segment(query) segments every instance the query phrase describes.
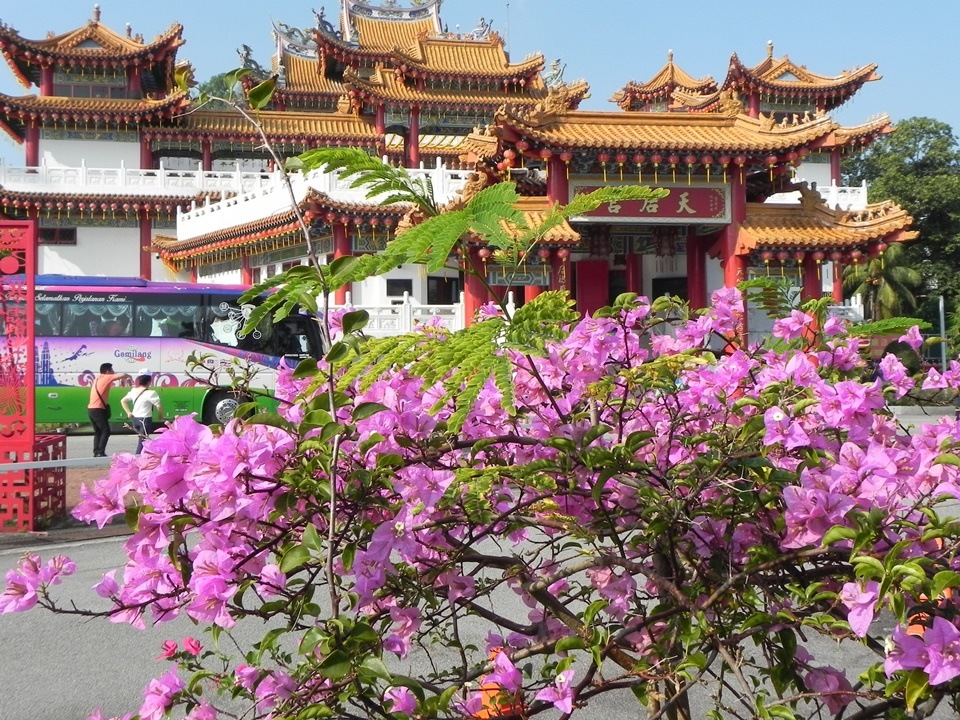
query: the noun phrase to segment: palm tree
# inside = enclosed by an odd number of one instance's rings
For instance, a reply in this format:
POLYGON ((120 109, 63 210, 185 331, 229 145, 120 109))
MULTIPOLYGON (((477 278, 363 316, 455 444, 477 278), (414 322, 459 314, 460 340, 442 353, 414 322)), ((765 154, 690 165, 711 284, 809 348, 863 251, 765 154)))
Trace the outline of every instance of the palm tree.
POLYGON ((917 310, 917 298, 914 293, 922 285, 922 276, 916 269, 905 264, 904 250, 901 244, 893 243, 879 257, 869 258, 866 262, 850 265, 844 270, 843 287, 845 297, 861 296, 865 313, 868 319, 873 321, 909 315, 917 310))

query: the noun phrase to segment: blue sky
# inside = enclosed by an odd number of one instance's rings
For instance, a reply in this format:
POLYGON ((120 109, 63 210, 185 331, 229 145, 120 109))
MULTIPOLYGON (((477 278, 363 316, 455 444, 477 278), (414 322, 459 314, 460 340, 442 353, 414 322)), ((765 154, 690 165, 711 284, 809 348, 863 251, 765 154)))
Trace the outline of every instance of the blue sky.
MULTIPOLYGON (((767 40, 773 40, 775 56, 786 55, 817 73, 831 76, 875 61, 883 80, 866 85, 854 99, 833 115, 842 123, 854 126, 883 111, 896 120, 918 115, 934 117, 960 131, 960 95, 955 91, 960 64, 960 43, 955 34, 960 22, 960 3, 953 0, 848 0, 814 3, 747 0, 515 0, 509 1, 444 0, 442 15, 451 30, 469 31, 484 16, 506 39, 514 61, 540 50, 549 61, 559 57, 566 65, 565 80, 588 79, 592 95, 581 107, 588 109, 617 109, 607 99, 629 80, 646 81, 662 66, 671 48, 676 62, 695 78, 710 75, 721 83, 733 51, 749 66, 765 57, 767 40)), ((177 57, 193 62, 199 80, 237 66, 237 47, 249 44, 261 65, 270 63, 272 19, 300 27, 313 25, 313 10, 325 5, 328 19, 337 16, 338 0, 288 0, 282 3, 166 0, 101 0, 102 22, 121 33, 127 23, 150 39, 176 22, 183 24, 185 44, 177 57)), ((49 30, 59 33, 81 26, 92 16, 93 3, 80 0, 36 1, 0 4, 0 19, 31 39, 43 38, 49 30)), ((25 94, 5 63, 0 63, 0 92, 15 95, 25 94)), ((0 132, 0 155, 10 164, 21 164, 23 151, 0 132)))

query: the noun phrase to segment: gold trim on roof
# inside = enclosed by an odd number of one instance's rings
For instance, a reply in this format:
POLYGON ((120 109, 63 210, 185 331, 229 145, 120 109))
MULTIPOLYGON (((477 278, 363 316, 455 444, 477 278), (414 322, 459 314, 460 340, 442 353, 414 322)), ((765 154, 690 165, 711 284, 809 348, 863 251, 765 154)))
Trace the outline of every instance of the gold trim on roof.
MULTIPOLYGON (((291 111, 260 111, 258 119, 268 137, 275 139, 308 137, 312 142, 339 141, 352 141, 370 145, 379 142, 381 137, 377 132, 372 118, 350 114, 315 113, 291 111)), ((257 132, 243 116, 235 112, 199 110, 181 115, 176 126, 168 128, 158 128, 153 131, 159 136, 169 133, 176 134, 186 131, 208 135, 255 136, 257 132)))
POLYGON ((540 52, 530 56, 520 63, 511 64, 504 49, 502 37, 492 32, 488 39, 477 40, 438 38, 420 38, 409 48, 397 48, 394 52, 395 64, 402 69, 406 65, 406 72, 416 70, 426 75, 433 75, 494 78, 499 79, 524 78, 541 71, 545 62, 544 57, 540 52))
POLYGON ((709 75, 697 80, 673 62, 673 52, 670 51, 665 65, 646 83, 630 82, 612 96, 611 100, 625 110, 630 110, 632 105, 635 100, 642 102, 654 102, 667 100, 675 90, 681 90, 693 94, 701 94, 712 93, 718 90, 715 80, 709 75))
MULTIPOLYGON (((551 210, 553 203, 545 197, 521 197, 513 206, 518 210, 523 213, 528 227, 532 228, 538 226, 546 219, 547 213, 551 210)), ((542 244, 555 245, 574 245, 580 243, 581 235, 568 224, 565 218, 562 222, 548 230, 541 240, 542 244)), ((507 227, 509 231, 519 237, 520 231, 514 228, 507 227)))
POLYGON ((399 21, 380 20, 354 15, 353 20, 357 35, 358 46, 363 50, 384 53, 391 53, 395 48, 412 47, 421 36, 438 33, 438 29, 432 19, 427 19, 412 21, 399 21))
POLYGON ((283 62, 285 70, 285 84, 279 90, 280 92, 293 93, 303 93, 333 95, 343 95, 346 91, 344 83, 325 77, 320 71, 320 63, 315 59, 308 59, 289 53, 284 53, 283 62))
POLYGON ((901 207, 890 201, 872 204, 861 210, 843 211, 828 208, 814 191, 801 189, 802 200, 800 204, 772 204, 748 203, 745 219, 738 234, 737 253, 747 253, 759 247, 837 248, 863 246, 879 241, 900 242, 915 239, 920 233, 909 229, 914 219, 901 207))
POLYGON ((8 39, 13 46, 47 55, 56 55, 70 57, 97 57, 108 55, 119 60, 128 57, 133 57, 158 50, 168 45, 171 49, 185 44, 180 36, 184 27, 177 22, 149 43, 145 43, 140 36, 132 37, 121 35, 95 20, 90 20, 87 25, 66 33, 49 37, 43 40, 29 40, 20 36, 10 28, 0 26, 0 37, 8 39))

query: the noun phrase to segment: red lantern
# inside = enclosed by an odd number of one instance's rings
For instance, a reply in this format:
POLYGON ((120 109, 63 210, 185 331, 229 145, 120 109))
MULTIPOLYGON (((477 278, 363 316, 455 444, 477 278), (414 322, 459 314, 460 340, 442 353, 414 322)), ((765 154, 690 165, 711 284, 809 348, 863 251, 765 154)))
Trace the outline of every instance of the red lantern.
POLYGON ((859 262, 863 254, 861 250, 855 249, 850 252, 850 257, 854 264, 859 262))
POLYGON ((515 142, 515 147, 522 153, 526 151, 529 147, 529 143, 523 140, 515 142))
POLYGON ((569 151, 565 151, 560 154, 560 157, 565 163, 569 163, 573 157, 573 153, 569 151))
POLYGON ((790 256, 787 251, 779 251, 776 255, 777 259, 782 263, 786 262, 790 256))
POLYGON ((506 149, 503 154, 504 158, 513 160, 516 156, 516 152, 514 150, 510 149, 506 149))
POLYGON ((802 262, 805 256, 805 252, 801 250, 793 252, 793 257, 798 263, 802 262))
POLYGON ((767 250, 760 253, 760 257, 765 263, 769 263, 773 259, 774 255, 772 251, 767 250))
POLYGON ((635 154, 632 159, 635 164, 640 165, 644 163, 646 159, 643 154, 635 154))
POLYGON ((561 248, 557 250, 557 257, 561 260, 565 260, 569 257, 570 253, 569 249, 565 248, 561 248))
POLYGON ((877 249, 881 254, 885 252, 888 248, 889 247, 887 243, 883 242, 882 242, 877 245, 877 249))
POLYGON ((549 259, 551 255, 551 251, 546 248, 541 248, 537 254, 539 258, 545 262, 549 259))
POLYGON ((600 153, 598 156, 598 161, 601 163, 605 163, 609 161, 610 160, 610 156, 609 154, 604 152, 605 153, 600 153))
POLYGON ((487 262, 492 255, 492 251, 485 247, 479 250, 478 253, 479 256, 483 262, 487 262))
POLYGON ((549 160, 552 156, 552 150, 546 148, 541 149, 539 154, 542 160, 549 160))
POLYGON ((817 264, 821 264, 825 257, 825 252, 817 250, 813 253, 813 257, 817 264))

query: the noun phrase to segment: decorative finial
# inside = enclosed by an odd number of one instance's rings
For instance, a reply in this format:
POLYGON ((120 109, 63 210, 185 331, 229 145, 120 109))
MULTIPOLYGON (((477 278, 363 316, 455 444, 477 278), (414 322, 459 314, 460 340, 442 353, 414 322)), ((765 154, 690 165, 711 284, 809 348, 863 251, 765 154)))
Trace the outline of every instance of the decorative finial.
POLYGON ((774 45, 772 40, 768 40, 767 45, 768 58, 769 57, 773 57, 774 45))
POLYGON ((127 23, 126 26, 126 37, 128 38, 132 38, 132 27, 131 23, 127 23))
POLYGON ((101 15, 101 9, 99 4, 94 4, 93 21, 99 24, 101 15))
POLYGON ((669 48, 667 55, 668 62, 673 62, 673 50, 669 48))

